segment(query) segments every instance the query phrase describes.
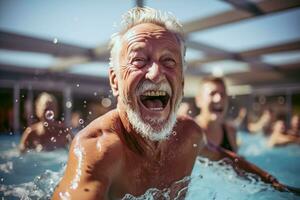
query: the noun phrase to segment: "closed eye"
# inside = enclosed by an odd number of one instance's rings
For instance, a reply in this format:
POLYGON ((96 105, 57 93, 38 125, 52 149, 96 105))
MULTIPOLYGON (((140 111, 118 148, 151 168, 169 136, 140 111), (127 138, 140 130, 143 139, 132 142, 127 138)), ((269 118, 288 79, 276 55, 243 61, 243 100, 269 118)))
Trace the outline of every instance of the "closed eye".
POLYGON ((166 58, 162 60, 164 61, 163 62, 164 66, 171 67, 177 66, 176 65, 176 61, 172 58, 166 58))
POLYGON ((147 62, 148 61, 144 58, 138 57, 134 58, 133 58, 131 62, 132 66, 133 64, 134 66, 139 68, 145 66, 147 62))

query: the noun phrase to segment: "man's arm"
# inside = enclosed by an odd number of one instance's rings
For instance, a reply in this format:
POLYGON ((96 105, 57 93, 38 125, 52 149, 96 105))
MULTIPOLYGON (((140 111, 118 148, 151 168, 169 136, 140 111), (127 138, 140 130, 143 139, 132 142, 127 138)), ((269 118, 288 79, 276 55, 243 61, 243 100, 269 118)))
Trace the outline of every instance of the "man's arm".
POLYGON ((279 190, 285 190, 286 187, 280 183, 271 175, 265 171, 261 169, 255 165, 247 161, 233 152, 218 147, 210 143, 209 143, 200 151, 200 155, 206 157, 211 160, 220 160, 226 158, 230 159, 232 161, 228 164, 230 164, 235 168, 233 169, 243 170, 247 172, 252 173, 258 175, 261 179, 264 182, 272 184, 273 187, 279 190))
POLYGON ((78 134, 74 139, 71 145, 68 163, 65 173, 62 179, 55 189, 52 199, 68 199, 100 199, 98 200, 108 199, 110 186, 112 182, 112 178, 118 169, 120 164, 119 159, 112 159, 119 153, 111 142, 108 135, 104 141, 102 136, 96 137, 91 135, 86 138, 85 134, 78 134))

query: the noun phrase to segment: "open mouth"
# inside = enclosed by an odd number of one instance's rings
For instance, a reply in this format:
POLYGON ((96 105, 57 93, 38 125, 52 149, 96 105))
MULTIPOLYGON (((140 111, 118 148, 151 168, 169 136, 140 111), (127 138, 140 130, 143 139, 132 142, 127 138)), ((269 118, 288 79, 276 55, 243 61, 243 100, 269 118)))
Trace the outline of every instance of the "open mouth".
POLYGON ((142 95, 139 96, 140 100, 144 106, 148 109, 152 111, 162 111, 167 105, 169 101, 170 97, 170 95, 165 91, 159 90, 153 91, 155 90, 147 90, 149 91, 145 91, 142 95))
POLYGON ((223 108, 221 107, 213 107, 212 106, 211 111, 217 113, 222 113, 223 112, 223 108))

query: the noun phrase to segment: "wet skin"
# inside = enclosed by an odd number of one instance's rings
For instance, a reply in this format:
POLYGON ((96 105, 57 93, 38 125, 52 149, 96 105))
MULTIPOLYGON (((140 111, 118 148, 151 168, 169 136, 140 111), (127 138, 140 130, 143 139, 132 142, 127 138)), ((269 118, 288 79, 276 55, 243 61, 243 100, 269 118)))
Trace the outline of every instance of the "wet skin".
POLYGON ((204 132, 208 140, 214 145, 218 146, 222 143, 224 135, 223 132, 223 126, 225 127, 228 139, 231 146, 236 153, 237 149, 236 134, 236 129, 228 123, 225 122, 224 117, 227 110, 228 104, 228 98, 225 87, 221 84, 216 82, 206 82, 202 87, 202 89, 199 94, 196 98, 196 103, 198 107, 199 107, 201 111, 200 115, 196 116, 196 121, 201 128, 204 132))
MULTIPOLYGON (((117 111, 118 110, 114 110, 90 124, 86 129, 75 138, 70 150, 70 155, 66 171, 63 179, 57 188, 53 198, 56 199, 62 194, 68 192, 72 198, 81 197, 85 199, 115 199, 123 197, 127 193, 135 195, 142 195, 148 188, 156 188, 161 189, 170 187, 172 183, 190 175, 196 157, 203 146, 200 142, 201 138, 199 127, 190 119, 180 118, 175 129, 177 135, 171 135, 169 139, 159 143, 156 147, 149 145, 147 141, 135 132, 127 132, 117 111), (81 164, 73 151, 80 146, 84 155, 81 164), (77 173, 81 174, 77 188, 71 189, 77 173), (197 145, 193 144, 197 141, 197 145), (80 173, 78 170, 80 165, 80 173)), ((176 194, 178 188, 172 192, 176 194)))
MULTIPOLYGON (((192 119, 184 118, 179 118, 176 126, 173 130, 174 134, 164 141, 155 142, 147 140, 133 130, 126 116, 126 107, 128 103, 140 113, 144 122, 149 117, 162 120, 167 120, 171 112, 174 112, 175 104, 182 92, 183 81, 182 74, 182 61, 179 43, 174 35, 163 28, 153 24, 141 24, 128 31, 123 38, 123 47, 120 54, 119 80, 115 70, 110 71, 110 80, 114 95, 118 97, 117 109, 97 119, 78 134, 71 145, 69 161, 64 177, 54 193, 53 199, 69 195, 74 198, 84 195, 85 199, 112 199, 121 198, 126 194, 141 195, 148 189, 152 187, 161 189, 170 187, 172 183, 190 175, 195 159, 203 145, 201 130, 192 119), (158 105, 144 106, 136 92, 138 85, 147 79, 155 84, 167 82, 172 89, 168 103, 161 109, 151 111, 152 107, 158 105), (82 152, 83 158, 79 159, 74 151, 79 148, 82 152), (77 188, 71 186, 77 180, 77 188), (76 179, 76 174, 80 174, 80 179, 76 179)), ((159 128, 163 124, 153 124, 159 128)))
MULTIPOLYGON (((203 155, 216 160, 226 157, 235 159, 236 155, 205 146, 201 129, 191 118, 183 117, 178 117, 172 135, 167 139, 159 141, 151 141, 137 133, 129 122, 126 111, 126 106, 130 105, 139 113, 143 121, 152 125, 156 129, 160 129, 165 123, 150 123, 149 118, 167 121, 172 112, 175 113, 176 104, 183 92, 182 59, 180 52, 180 46, 174 34, 169 32, 162 27, 152 24, 140 24, 132 28, 123 36, 119 58, 120 67, 116 70, 111 68, 109 77, 112 90, 118 101, 116 109, 102 116, 95 120, 79 133, 75 137, 70 148, 69 158, 64 176, 53 193, 53 199, 119 199, 128 193, 136 196, 144 194, 150 188, 156 188, 161 189, 168 188, 176 181, 190 175, 197 155, 203 155), (171 88, 170 98, 166 104, 149 101, 143 102, 141 95, 137 94, 138 86, 146 80, 158 85, 162 82, 167 82, 171 88)), ((257 172, 256 166, 247 165, 241 158, 236 164, 241 167, 246 166, 251 170, 257 172)), ((187 184, 172 188, 171 198, 187 184)), ((180 199, 185 198, 183 193, 180 199)), ((263 171, 259 173, 266 175, 263 171)))

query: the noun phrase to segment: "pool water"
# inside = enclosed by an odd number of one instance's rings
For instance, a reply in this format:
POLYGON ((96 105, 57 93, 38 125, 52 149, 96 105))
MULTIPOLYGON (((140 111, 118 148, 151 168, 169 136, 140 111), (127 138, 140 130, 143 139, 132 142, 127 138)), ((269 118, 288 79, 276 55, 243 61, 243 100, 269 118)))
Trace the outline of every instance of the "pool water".
MULTIPOLYGON (((21 137, 13 135, 0 136, 0 199, 50 199, 54 189, 63 174, 68 156, 67 150, 58 150, 51 152, 35 153, 37 152, 30 152, 24 155, 20 155, 16 148, 21 137)), ((229 166, 224 165, 222 161, 216 162, 212 162, 200 157, 196 161, 191 178, 190 176, 178 182, 190 181, 190 185, 181 192, 187 192, 187 199, 192 200, 204 199, 225 200, 245 200, 251 199, 255 200, 266 199, 300 199, 300 197, 288 192, 278 192, 268 185, 258 180, 256 176, 250 175, 245 178, 238 177, 233 169, 229 166)), ((296 187, 300 187, 300 146, 291 146, 274 149, 270 149, 265 146, 266 139, 259 135, 252 136, 241 132, 238 136, 242 139, 242 144, 239 153, 247 159, 264 169, 267 170, 283 183, 296 187)), ((122 199, 168 199, 169 190, 167 189, 161 191, 151 187, 144 195, 138 197, 134 197, 129 194, 122 199)), ((176 187, 177 182, 172 186, 176 187)))

